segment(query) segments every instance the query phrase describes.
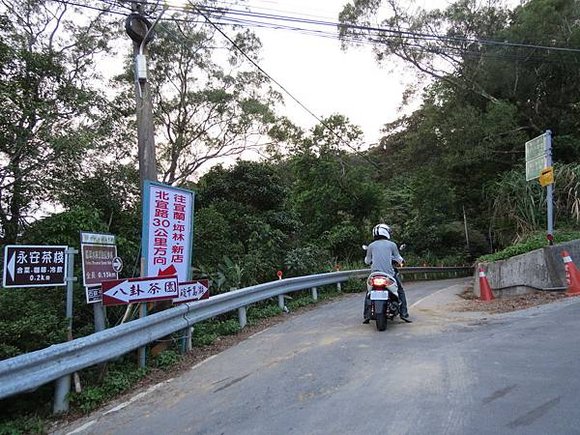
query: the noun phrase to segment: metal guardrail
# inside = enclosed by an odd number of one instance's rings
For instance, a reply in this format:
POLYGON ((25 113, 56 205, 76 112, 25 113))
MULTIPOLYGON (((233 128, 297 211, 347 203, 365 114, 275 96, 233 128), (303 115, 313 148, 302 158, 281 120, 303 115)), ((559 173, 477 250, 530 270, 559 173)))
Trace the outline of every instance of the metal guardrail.
MULTIPOLYGON (((291 292, 345 282, 352 278, 365 278, 369 273, 369 269, 361 269, 290 278, 257 285, 214 296, 209 299, 185 304, 87 336, 67 342, 56 344, 44 349, 20 355, 0 362, 0 399, 31 390, 50 382, 64 377, 85 368, 113 359, 167 335, 188 328, 201 321, 238 309, 243 309, 250 304, 291 292)), ((461 272, 472 273, 472 267, 454 267, 410 267, 400 269, 403 272, 420 273, 461 272)))

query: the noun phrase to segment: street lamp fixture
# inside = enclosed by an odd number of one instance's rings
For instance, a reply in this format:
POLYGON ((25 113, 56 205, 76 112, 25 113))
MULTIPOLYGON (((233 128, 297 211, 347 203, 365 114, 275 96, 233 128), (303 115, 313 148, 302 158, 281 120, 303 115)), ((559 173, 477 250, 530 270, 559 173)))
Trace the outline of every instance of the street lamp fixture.
POLYGON ((146 18, 139 14, 131 14, 131 16, 127 18, 126 27, 130 37, 135 41, 140 43, 138 52, 135 59, 135 68, 136 78, 139 84, 139 88, 141 93, 141 85, 147 81, 147 65, 145 51, 146 44, 153 39, 153 31, 156 26, 164 14, 169 8, 171 6, 184 6, 189 3, 189 0, 166 0, 164 1, 158 0, 156 7, 163 3, 163 8, 160 13, 152 24, 146 18), (131 19, 137 19, 146 28, 146 32, 144 36, 139 35, 132 31, 131 30, 131 19))

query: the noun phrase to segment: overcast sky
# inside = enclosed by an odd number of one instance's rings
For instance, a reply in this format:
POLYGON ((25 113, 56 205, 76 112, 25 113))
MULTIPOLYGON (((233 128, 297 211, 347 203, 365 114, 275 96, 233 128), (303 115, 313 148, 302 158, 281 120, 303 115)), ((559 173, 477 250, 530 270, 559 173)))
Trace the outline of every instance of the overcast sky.
MULTIPOLYGON (((406 84, 417 79, 408 70, 395 65, 394 71, 379 67, 369 47, 352 48, 347 51, 342 51, 338 40, 306 35, 293 31, 255 28, 263 44, 263 56, 260 65, 266 72, 285 87, 289 92, 318 117, 325 117, 334 113, 344 114, 355 124, 363 128, 366 144, 376 143, 381 136, 380 130, 383 125, 396 119, 406 84)), ((336 22, 338 14, 347 0, 247 0, 251 10, 256 11, 328 20, 336 22)), ((292 121, 305 128, 312 128, 319 121, 286 96, 287 103, 283 111, 292 121)), ((415 3, 422 6, 428 3, 430 7, 439 6, 446 7, 448 0, 424 0, 415 3)))

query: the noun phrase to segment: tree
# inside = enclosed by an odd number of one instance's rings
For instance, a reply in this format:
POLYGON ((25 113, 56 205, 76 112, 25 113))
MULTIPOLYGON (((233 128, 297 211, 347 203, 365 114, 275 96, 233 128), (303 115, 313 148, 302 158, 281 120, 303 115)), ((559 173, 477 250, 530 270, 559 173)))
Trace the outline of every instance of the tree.
MULTIPOLYGON (((149 44, 150 83, 153 101, 156 135, 157 162, 160 174, 160 181, 175 185, 183 185, 200 177, 199 171, 202 166, 238 157, 247 152, 254 151, 261 154, 269 143, 267 137, 269 126, 276 121, 272 107, 282 99, 271 87, 268 78, 245 60, 244 56, 227 41, 220 43, 220 35, 207 24, 201 24, 190 15, 175 13, 170 20, 159 23, 156 28, 156 39, 149 44)), ((246 31, 235 34, 233 39, 238 47, 242 47, 246 55, 256 59, 261 45, 254 33, 246 31)), ((126 84, 131 83, 132 70, 128 69, 127 74, 121 78, 126 84)), ((124 95, 128 96, 133 90, 127 86, 124 95)))
POLYGON ((304 224, 303 245, 313 242, 330 251, 332 255, 346 260, 360 257, 359 253, 361 241, 367 239, 373 222, 378 220, 385 201, 380 184, 372 180, 377 171, 372 160, 366 158, 364 154, 353 154, 351 148, 346 148, 345 144, 357 143, 363 134, 345 118, 336 114, 323 120, 321 124, 314 127, 309 135, 304 136, 296 146, 294 154, 289 157, 288 162, 293 181, 291 199, 291 205, 304 224))
POLYGON ((435 9, 427 11, 419 8, 413 10, 398 0, 355 0, 345 6, 339 17, 341 24, 339 34, 345 48, 353 43, 368 42, 374 46, 377 61, 385 62, 392 56, 398 57, 424 75, 449 84, 454 87, 470 91, 489 101, 495 101, 496 97, 483 87, 477 77, 482 47, 477 41, 490 39, 508 25, 509 11, 503 7, 501 0, 480 2, 476 0, 462 0, 451 3, 445 10, 435 9), (381 19, 379 16, 385 9, 387 18, 381 19))
MULTIPOLYGON (((510 11, 497 2, 456 1, 443 10, 423 11, 413 14, 401 7, 401 2, 394 0, 355 0, 343 10, 341 36, 345 41, 372 40, 379 62, 396 56, 434 80, 424 88, 423 104, 415 112, 387 125, 380 146, 370 151, 384 167, 402 172, 407 178, 405 185, 416 186, 416 181, 427 178, 447 191, 451 202, 443 220, 424 214, 421 225, 425 227, 458 229, 460 211, 465 210, 471 230, 480 234, 492 234, 492 223, 489 210, 496 207, 484 193, 487 186, 524 163, 524 142, 548 129, 554 132, 554 158, 556 162, 571 163, 580 159, 579 110, 580 92, 576 83, 580 55, 571 50, 579 45, 580 29, 576 24, 580 18, 580 5, 572 0, 530 0, 510 11), (378 19, 381 4, 386 4, 391 14, 385 21, 378 19), (382 29, 372 29, 374 19, 382 29)), ((423 197, 426 204, 438 196, 433 192, 423 197)), ((518 228, 536 227, 536 221, 522 223, 518 228)), ((423 249, 434 244, 417 233, 424 240, 423 249)))
POLYGON ((85 15, 87 24, 75 24, 74 10, 65 4, 40 0, 12 1, 2 1, 3 12, 0 19, 0 103, 3 108, 0 114, 0 159, 2 166, 0 173, 0 223, 3 232, 1 240, 4 244, 16 242, 24 225, 31 220, 42 204, 51 200, 63 173, 81 162, 85 151, 94 146, 104 127, 98 123, 102 101, 91 86, 94 56, 107 49, 109 30, 101 14, 85 15))
POLYGON ((226 256, 239 266, 244 273, 243 284, 251 284, 271 279, 276 271, 282 266, 285 252, 291 248, 299 228, 299 222, 287 206, 289 191, 284 177, 276 165, 265 162, 238 161, 236 165, 230 168, 219 166, 213 168, 200 179, 198 186, 198 219, 196 225, 196 246, 200 247, 195 263, 203 265, 206 270, 216 269, 226 256))

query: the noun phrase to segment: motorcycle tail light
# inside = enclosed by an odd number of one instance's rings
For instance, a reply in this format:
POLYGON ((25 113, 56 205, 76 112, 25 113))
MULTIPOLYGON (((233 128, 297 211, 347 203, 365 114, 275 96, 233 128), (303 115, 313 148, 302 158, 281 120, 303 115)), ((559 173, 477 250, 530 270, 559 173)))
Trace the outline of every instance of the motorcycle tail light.
POLYGON ((393 281, 383 276, 376 276, 371 278, 371 286, 374 288, 385 288, 393 284, 393 281))

